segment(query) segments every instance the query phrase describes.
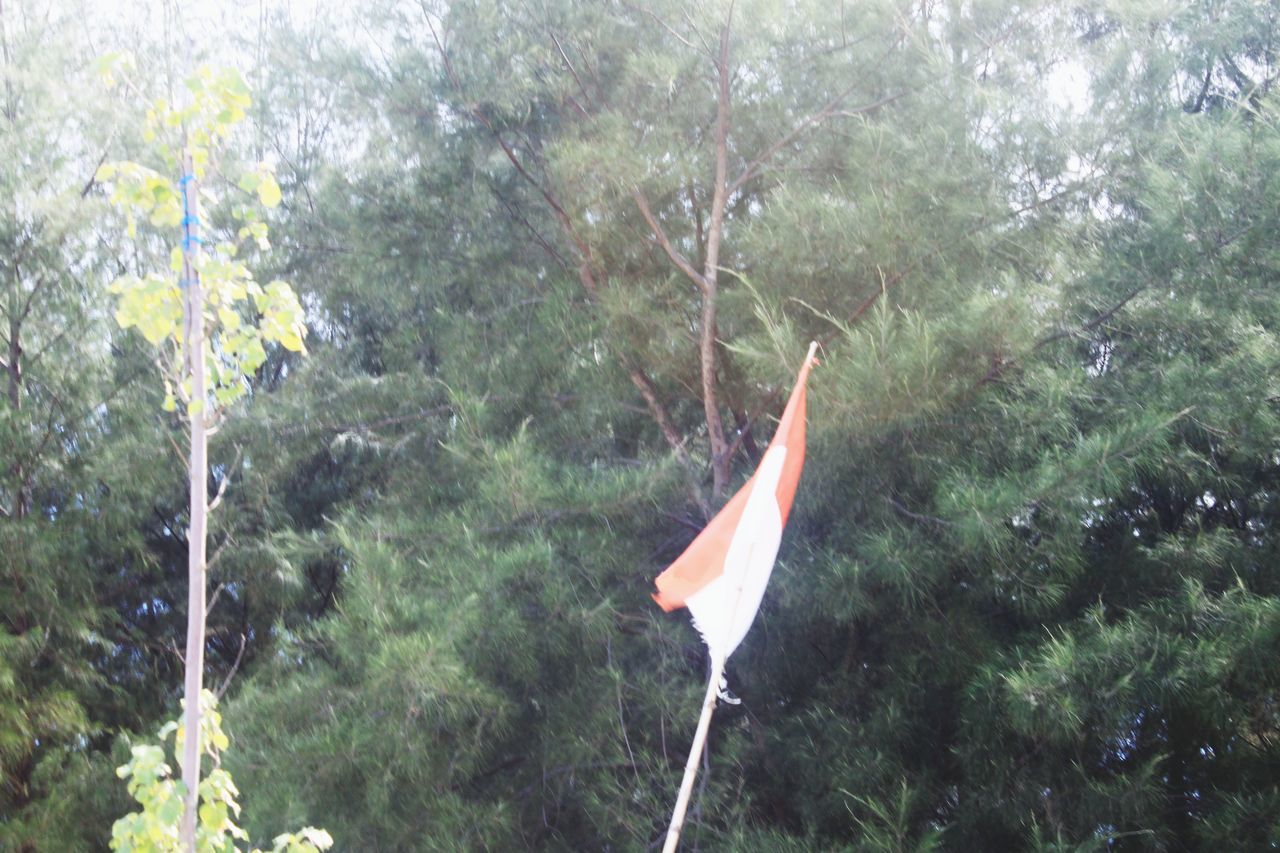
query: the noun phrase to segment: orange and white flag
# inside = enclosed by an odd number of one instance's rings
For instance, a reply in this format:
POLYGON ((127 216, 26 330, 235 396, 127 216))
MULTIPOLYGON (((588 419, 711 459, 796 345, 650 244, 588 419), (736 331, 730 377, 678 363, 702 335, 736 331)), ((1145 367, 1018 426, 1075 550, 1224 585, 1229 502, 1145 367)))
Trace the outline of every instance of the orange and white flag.
POLYGON ((752 624, 767 585, 780 544, 782 530, 788 518, 804 462, 806 418, 806 383, 811 366, 815 364, 816 343, 811 345, 777 429, 755 473, 691 543, 684 553, 657 578, 655 600, 666 612, 686 606, 714 661, 723 662, 739 645, 752 624))

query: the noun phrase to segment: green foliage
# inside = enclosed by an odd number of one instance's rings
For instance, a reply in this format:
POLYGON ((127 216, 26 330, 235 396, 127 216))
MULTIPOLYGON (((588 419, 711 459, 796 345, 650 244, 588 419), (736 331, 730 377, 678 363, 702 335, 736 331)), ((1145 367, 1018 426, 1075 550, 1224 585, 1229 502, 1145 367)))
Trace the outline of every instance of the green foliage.
MULTIPOLYGON (((1270 680, 1236 677, 1270 652, 1273 378, 1271 275, 1260 243, 1274 137, 1262 115, 1187 114, 1153 75, 1131 104, 1100 89, 1097 111, 1076 117, 1057 109, 1043 70, 1079 49, 1102 75, 1128 65, 1175 69, 1126 9, 1110 30, 1050 4, 1020 13, 989 4, 943 10, 750 9, 735 29, 731 173, 856 81, 848 107, 904 92, 884 108, 819 124, 786 145, 728 208, 718 335, 725 416, 768 412, 809 336, 828 341, 811 393, 810 464, 761 618, 729 674, 746 707, 719 711, 689 844, 739 849, 1198 849, 1232 831, 1259 843, 1269 832, 1270 680), (1229 636, 1256 618, 1240 648, 1229 636)), ((403 847, 647 847, 662 831, 696 709, 702 647, 683 620, 657 617, 645 599, 649 578, 681 550, 699 521, 656 427, 620 365, 642 364, 695 458, 707 458, 695 348, 699 294, 651 241, 631 195, 640 186, 674 246, 689 258, 704 250, 714 114, 713 46, 725 9, 457 5, 440 18, 399 7, 369 21, 389 51, 368 63, 336 50, 318 65, 357 125, 377 137, 349 169, 309 152, 316 210, 299 228, 368 252, 298 253, 328 320, 324 358, 346 365, 326 390, 360 411, 336 441, 367 454, 354 468, 378 475, 332 529, 342 555, 340 605, 321 623, 282 633, 282 653, 255 672, 231 708, 259 750, 236 774, 278 814, 331 816, 339 842, 403 847), (541 190, 560 202, 597 275, 598 293, 583 293, 578 252, 541 190), (370 426, 407 411, 377 398, 415 387, 421 419, 370 426), (329 713, 300 700, 317 688, 329 713)), ((757 447, 771 431, 765 416, 753 424, 757 447)), ((1198 19, 1186 45, 1213 29, 1198 19)))
MULTIPOLYGON (((183 811, 184 787, 182 782, 174 779, 163 747, 149 744, 132 746, 130 761, 117 769, 117 776, 128 781, 128 791, 142 809, 118 819, 112 827, 111 849, 124 852, 177 853, 184 849, 180 841, 179 826, 183 811)), ((236 798, 239 793, 229 773, 220 766, 223 755, 231 743, 223 730, 214 695, 206 690, 201 695, 201 742, 213 768, 201 777, 196 847, 202 853, 230 853, 239 849, 235 842, 248 840, 248 835, 235 822, 241 810, 236 798)), ((325 831, 309 827, 298 832, 278 835, 273 840, 272 853, 317 853, 332 846, 332 839, 325 831)), ((183 730, 177 721, 171 721, 160 730, 158 737, 164 744, 172 734, 174 759, 182 750, 183 730)), ((255 848, 251 853, 263 853, 255 848)))
MULTIPOLYGON (((729 199, 720 258, 716 388, 735 448, 734 483, 751 471, 807 340, 825 343, 811 384, 809 461, 760 620, 732 662, 729 683, 745 704, 718 709, 685 840, 691 848, 761 850, 1260 850, 1277 843, 1277 552, 1280 335, 1273 3, 861 4, 737 2, 730 42, 729 178, 783 141, 729 199), (1088 86, 1064 104, 1062 81, 1075 76, 1088 86), (845 91, 830 116, 796 128, 845 91)), ((191 125, 248 116, 216 144, 255 156, 207 160, 208 263, 245 287, 210 312, 225 382, 252 375, 214 464, 233 479, 215 524, 210 659, 221 677, 235 668, 226 714, 243 739, 224 761, 256 808, 241 821, 252 839, 270 838, 270 821, 325 824, 350 849, 646 849, 663 833, 705 677, 702 645, 682 614, 660 615, 647 598, 651 580, 700 527, 709 451, 697 350, 702 293, 674 267, 634 200, 639 188, 676 251, 703 260, 714 179, 718 39, 729 5, 550 3, 314 5, 305 16, 267 5, 227 41, 256 81, 251 105, 214 73, 197 85, 228 92, 186 119, 191 125), (261 281, 304 280, 311 358, 301 363, 283 344, 288 322, 228 349, 228 336, 263 323, 271 285, 251 293, 236 264, 261 281), (659 426, 634 368, 671 420, 659 426), (289 218, 262 214, 279 192, 289 218)), ((0 687, 4 796, 0 846, 92 847, 124 808, 104 777, 115 731, 152 726, 169 696, 183 521, 177 488, 146 463, 165 439, 151 396, 120 390, 101 421, 64 417, 32 385, 6 413, 4 440, 38 461, 28 518, 0 526, 0 551, 20 555, 0 597, 11 630, 0 687), (36 455, 51 410, 58 438, 36 455)), ((93 282, 129 273, 135 334, 96 349, 65 339, 29 372, 87 410, 148 366, 144 337, 172 341, 180 294, 170 274, 177 165, 125 133, 129 159, 153 168, 126 176, 141 258, 125 248, 126 226, 58 243, 56 203, 11 219, 9 253, 38 234, 40 268, 107 257, 93 282)), ((65 314, 88 341, 108 334, 67 273, 38 300, 31 331, 53 341, 65 314)), ((56 109, 6 135, 3 174, 27 205, 56 109)), ((126 109, 154 107, 155 144, 174 137, 151 90, 126 109)), ((101 154, 86 150, 81 180, 52 181, 74 197, 101 154)), ((23 91, 61 91, 32 70, 23 91)))
POLYGON ((155 509, 166 510, 164 477, 142 466, 132 471, 128 460, 145 458, 165 440, 153 421, 141 414, 158 403, 128 381, 146 364, 112 347, 112 323, 102 308, 101 284, 116 272, 114 249, 96 230, 104 204, 90 188, 104 136, 117 120, 109 106, 94 95, 94 77, 83 60, 90 52, 78 5, 15 2, 3 8, 3 68, 0 78, 0 317, 0 850, 87 849, 99 844, 123 795, 100 785, 111 766, 102 758, 117 730, 149 722, 162 704, 162 687, 143 675, 167 651, 151 645, 146 614, 123 616, 128 598, 146 584, 125 579, 123 568, 147 562, 146 533, 155 509))
MULTIPOLYGON (((242 197, 252 193, 265 209, 281 203, 281 191, 268 164, 263 162, 244 170, 228 194, 230 219, 240 224, 233 239, 216 240, 204 235, 208 250, 196 253, 194 269, 205 292, 204 357, 212 398, 218 410, 232 404, 248 391, 248 380, 267 360, 264 344, 275 343, 292 352, 303 352, 306 329, 302 308, 291 286, 278 279, 262 287, 240 255, 246 248, 269 249, 268 227, 259 210, 242 197)), ((252 104, 247 86, 237 71, 202 67, 185 82, 187 106, 175 107, 159 98, 147 109, 144 139, 151 144, 156 158, 170 173, 178 168, 181 152, 188 152, 193 162, 192 180, 204 182, 214 167, 225 176, 224 147, 252 104)), ((207 401, 193 399, 184 358, 183 247, 177 244, 169 250, 169 271, 120 276, 108 288, 119 297, 115 320, 123 328, 137 327, 149 343, 166 351, 160 364, 166 388, 165 409, 173 411, 180 396, 191 415, 204 410, 207 401)), ((136 238, 136 217, 142 216, 159 229, 180 225, 184 209, 182 184, 135 162, 103 163, 95 178, 112 186, 111 201, 126 213, 129 238, 136 238)), ((220 196, 204 185, 198 196, 209 222, 214 221, 220 196)), ((120 57, 103 70, 108 83, 114 80, 112 69, 124 64, 128 57, 120 57)))

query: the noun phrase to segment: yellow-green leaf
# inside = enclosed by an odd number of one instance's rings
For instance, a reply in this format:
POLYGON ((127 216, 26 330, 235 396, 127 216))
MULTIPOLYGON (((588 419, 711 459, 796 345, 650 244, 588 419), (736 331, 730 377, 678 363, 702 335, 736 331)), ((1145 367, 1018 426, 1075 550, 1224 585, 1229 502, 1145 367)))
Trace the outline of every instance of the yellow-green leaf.
POLYGON ((259 198, 263 205, 269 208, 273 208, 281 202, 282 197, 280 189, 272 174, 267 173, 263 175, 261 182, 257 185, 257 190, 259 198))
POLYGON ((301 337, 295 332, 291 330, 280 337, 280 342, 282 346, 291 351, 300 352, 303 350, 303 343, 301 337))

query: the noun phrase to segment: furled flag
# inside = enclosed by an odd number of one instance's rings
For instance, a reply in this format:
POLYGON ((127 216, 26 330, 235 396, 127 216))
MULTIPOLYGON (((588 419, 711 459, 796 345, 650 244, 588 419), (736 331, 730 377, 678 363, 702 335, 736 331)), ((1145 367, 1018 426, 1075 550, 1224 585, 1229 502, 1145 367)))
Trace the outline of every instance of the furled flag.
POLYGON ((773 567, 801 473, 805 454, 806 384, 817 343, 810 348, 775 433, 756 472, 692 542, 685 552, 657 578, 655 600, 666 611, 688 606, 695 626, 709 649, 712 660, 723 663, 744 638, 756 614, 773 567))

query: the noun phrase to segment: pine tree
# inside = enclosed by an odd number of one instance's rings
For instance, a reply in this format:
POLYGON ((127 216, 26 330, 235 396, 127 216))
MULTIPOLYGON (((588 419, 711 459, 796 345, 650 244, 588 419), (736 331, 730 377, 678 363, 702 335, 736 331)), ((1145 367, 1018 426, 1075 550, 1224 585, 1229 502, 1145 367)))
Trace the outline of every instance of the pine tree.
MULTIPOLYGON (((455 3, 293 11, 264 6, 256 20, 234 20, 226 49, 253 60, 257 158, 277 161, 284 202, 269 273, 305 284, 311 359, 270 354, 213 460, 233 483, 217 519, 210 652, 235 740, 226 762, 254 806, 246 824, 260 844, 280 825, 324 824, 349 849, 642 849, 661 836, 693 726, 706 663, 695 631, 649 603, 650 582, 753 466, 805 341, 825 344, 812 380, 809 461, 761 617, 729 668, 742 707, 718 711, 685 839, 691 847, 755 850, 1181 850, 1262 848, 1276 843, 1276 584, 1273 555, 1276 392, 1274 4, 862 4, 670 3, 455 3), (1062 98, 1063 77, 1088 80, 1088 97, 1062 98), (722 201, 718 255, 709 247, 722 201)), ((159 400, 112 399, 92 430, 68 418, 38 465, 31 514, 2 532, 48 549, 0 582, 59 585, 33 608, 3 603, 11 624, 83 590, 65 625, 93 625, 100 654, 52 634, 43 670, 15 668, 14 690, 0 683, 0 736, 30 731, 37 698, 81 674, 75 724, 31 750, 37 799, 0 823, 0 847, 58 830, 86 802, 97 816, 57 850, 107 838, 112 808, 94 788, 114 767, 104 754, 116 729, 154 730, 177 682, 171 637, 182 564, 182 483, 135 462, 176 426, 148 415, 159 400)), ((148 369, 139 349, 117 338, 113 352, 86 359, 85 401, 148 369)), ((16 447, 42 433, 49 412, 30 381, 20 418, 5 410, 16 447)), ((101 319, 85 308, 85 330, 38 363, 68 378, 101 319)), ((41 302, 33 336, 67 308, 41 302)))
MULTIPOLYGON (((145 698, 124 695, 132 673, 144 665, 127 646, 148 641, 117 616, 114 591, 130 586, 121 568, 145 560, 141 534, 150 514, 146 503, 129 498, 161 491, 145 471, 131 477, 117 466, 137 450, 139 437, 157 437, 149 424, 129 412, 137 397, 126 384, 139 367, 127 359, 113 360, 96 283, 110 263, 91 225, 99 209, 93 178, 109 123, 100 105, 84 95, 93 79, 90 57, 71 27, 74 9, 48 14, 25 3, 6 3, 0 11, 0 75, 0 197, 0 362, 5 390, 0 408, 0 736, 0 847, 29 851, 46 842, 70 848, 88 844, 67 815, 76 805, 59 797, 58 780, 81 773, 117 727, 134 723, 145 698)), ((78 805, 85 812, 93 808, 88 797, 78 805)))

